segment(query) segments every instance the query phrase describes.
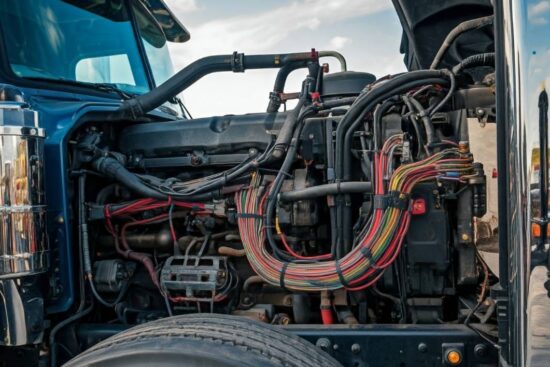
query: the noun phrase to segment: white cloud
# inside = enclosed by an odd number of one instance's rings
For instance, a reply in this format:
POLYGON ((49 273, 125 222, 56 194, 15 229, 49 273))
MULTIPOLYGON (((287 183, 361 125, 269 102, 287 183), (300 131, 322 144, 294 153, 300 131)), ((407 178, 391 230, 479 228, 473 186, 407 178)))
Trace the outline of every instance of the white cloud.
POLYGON ((352 41, 350 38, 341 36, 334 36, 330 41, 330 46, 331 48, 336 50, 340 50, 350 43, 352 43, 352 41))
POLYGON ((170 8, 175 14, 179 16, 179 15, 193 12, 199 9, 199 7, 196 1, 197 0, 173 0, 166 3, 168 3, 170 8))
MULTIPOLYGON (((221 17, 196 24, 186 24, 191 34, 191 40, 185 44, 169 44, 174 66, 177 71, 200 57, 216 54, 229 54, 236 50, 245 54, 302 51, 303 46, 292 48, 294 38, 302 32, 325 32, 331 26, 335 29, 336 23, 351 19, 377 13, 392 8, 391 0, 294 0, 288 4, 269 7, 253 13, 225 18, 221 17)), ((263 71, 247 71, 246 75, 238 74, 219 73, 206 77, 187 90, 184 94, 185 101, 194 116, 203 116, 227 113, 259 112, 265 109, 268 99, 268 93, 273 84, 276 71, 267 70, 263 71), (212 99, 212 91, 219 91, 220 98, 212 99)), ((196 7, 195 1, 185 0, 165 0, 175 14, 183 19, 184 3, 193 3, 196 7)), ((350 43, 352 39, 340 36, 333 37, 329 44, 332 48, 341 48, 350 43)), ((319 47, 328 42, 312 36, 311 43, 307 47, 319 47)), ((303 78, 298 71, 290 75, 303 78)), ((295 88, 289 79, 289 89, 295 88)), ((215 9, 217 14, 224 5, 220 4, 220 9, 215 9)))
MULTIPOLYGON (((330 24, 347 19, 375 13, 391 7, 391 2, 376 0, 337 0, 323 1, 303 0, 294 2, 288 5, 272 9, 267 9, 262 13, 208 21, 196 27, 189 27, 192 37, 191 41, 187 44, 174 46, 175 65, 182 66, 199 57, 223 52, 228 53, 237 50, 249 53, 268 52, 273 52, 277 44, 303 29, 316 29, 322 24, 330 24)), ((177 4, 182 0, 169 0, 168 3, 177 15, 181 6, 177 4)))
POLYGON ((545 15, 550 12, 550 0, 542 0, 534 4, 529 5, 527 10, 528 14, 528 19, 532 24, 539 25, 543 25, 548 23, 548 19, 545 15))
POLYGON ((536 15, 542 13, 548 12, 550 9, 550 1, 546 0, 544 0, 539 2, 532 5, 529 5, 528 9, 528 13, 531 17, 531 15, 536 15))

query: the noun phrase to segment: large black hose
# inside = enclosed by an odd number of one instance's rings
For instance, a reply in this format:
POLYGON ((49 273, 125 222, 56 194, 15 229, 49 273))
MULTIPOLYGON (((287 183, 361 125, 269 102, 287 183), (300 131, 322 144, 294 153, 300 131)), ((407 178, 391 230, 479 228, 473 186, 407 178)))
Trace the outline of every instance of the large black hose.
POLYGON ((218 55, 205 57, 195 61, 187 66, 156 88, 144 94, 125 101, 112 117, 117 119, 130 118, 135 119, 160 106, 164 103, 183 91, 198 80, 204 76, 212 73, 233 71, 234 72, 243 72, 247 69, 257 69, 280 68, 288 64, 304 60, 313 61, 318 61, 318 53, 313 51, 311 52, 299 53, 277 54, 255 55, 246 56, 242 53, 234 53, 230 55, 218 55))
MULTIPOLYGON (((182 199, 190 201, 199 201, 212 200, 219 196, 219 189, 228 181, 221 179, 212 183, 206 184, 199 189, 197 193, 189 194, 174 192, 163 192, 147 185, 141 180, 139 176, 131 172, 121 163, 117 160, 111 157, 100 157, 91 163, 94 170, 120 183, 139 196, 146 198, 153 198, 159 200, 167 200, 170 196, 177 199, 182 199)), ((247 165, 226 176, 230 178, 240 175, 242 171, 246 171, 248 166, 247 165)))
POLYGON ((122 184, 135 193, 143 197, 163 200, 167 199, 168 195, 163 194, 158 191, 151 188, 144 184, 137 176, 126 169, 122 163, 111 157, 102 157, 92 161, 92 167, 98 172, 122 184))
POLYGON ((279 199, 284 202, 291 202, 312 199, 329 195, 356 193, 367 193, 372 190, 372 186, 371 182, 344 182, 340 183, 333 183, 315 186, 303 189, 279 193, 279 199))
POLYGON ((436 69, 450 46, 458 36, 467 31, 480 28, 487 25, 492 24, 494 19, 493 15, 483 17, 469 20, 461 23, 454 28, 447 36, 440 47, 429 69, 436 69))
POLYGON ((287 114, 284 122, 277 136, 272 154, 273 159, 277 160, 283 157, 286 152, 292 138, 300 112, 306 101, 307 95, 303 93, 298 102, 295 108, 287 114))

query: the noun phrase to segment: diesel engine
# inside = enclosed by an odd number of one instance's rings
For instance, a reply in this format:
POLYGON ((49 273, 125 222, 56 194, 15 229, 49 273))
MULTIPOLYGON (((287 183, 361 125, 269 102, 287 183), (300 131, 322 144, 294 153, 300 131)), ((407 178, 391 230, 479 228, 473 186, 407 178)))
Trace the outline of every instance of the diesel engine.
MULTIPOLYGON (((476 55, 449 69, 418 70, 380 78, 368 73, 345 71, 330 73, 319 59, 338 53, 313 51, 299 54, 245 56, 239 53, 207 61, 234 71, 268 65, 280 69, 266 112, 179 120, 143 115, 153 103, 148 95, 127 100, 109 119, 85 121, 70 140, 70 163, 74 186, 73 205, 79 224, 77 234, 81 270, 101 312, 95 312, 95 321, 132 325, 173 315, 191 313, 220 313, 238 315, 274 324, 415 324, 454 323, 492 317, 495 302, 487 301, 487 290, 494 277, 475 249, 473 220, 486 212, 485 172, 469 150, 468 117, 490 119, 493 103, 492 54, 476 55), (299 92, 284 93, 286 75, 297 68, 308 72, 299 92), (294 107, 281 112, 281 106, 293 103, 294 107)), ((170 88, 182 88, 198 78, 182 78, 170 88)))

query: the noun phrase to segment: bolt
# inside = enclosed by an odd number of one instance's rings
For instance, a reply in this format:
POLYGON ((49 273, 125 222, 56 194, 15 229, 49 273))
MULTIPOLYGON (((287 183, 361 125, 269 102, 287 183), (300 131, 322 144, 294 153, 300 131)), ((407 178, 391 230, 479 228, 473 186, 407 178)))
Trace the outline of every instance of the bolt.
POLYGON ((464 233, 463 233, 461 237, 463 241, 469 241, 469 237, 468 234, 464 233))
POLYGON ((477 357, 481 358, 487 356, 488 352, 488 349, 486 345, 484 344, 477 344, 474 348, 474 352, 477 357))
POLYGON ((339 349, 339 345, 338 344, 334 344, 333 346, 333 350, 335 351, 339 349))
POLYGON ((428 349, 427 345, 424 343, 420 343, 418 346, 418 351, 422 353, 426 353, 428 349))
POLYGON ((359 344, 355 343, 351 346, 351 352, 354 354, 359 354, 361 350, 361 346, 359 344))
POLYGON ((197 166, 201 164, 202 163, 202 159, 199 157, 195 155, 191 157, 191 165, 193 166, 197 166))
POLYGON ((60 215, 56 218, 57 223, 62 224, 64 223, 64 217, 60 215))
POLYGON ((485 110, 483 108, 479 108, 476 110, 476 114, 481 117, 482 116, 486 115, 485 114, 485 110))
POLYGON ((316 346, 325 351, 326 351, 331 347, 331 343, 329 339, 325 338, 319 338, 316 343, 316 346))

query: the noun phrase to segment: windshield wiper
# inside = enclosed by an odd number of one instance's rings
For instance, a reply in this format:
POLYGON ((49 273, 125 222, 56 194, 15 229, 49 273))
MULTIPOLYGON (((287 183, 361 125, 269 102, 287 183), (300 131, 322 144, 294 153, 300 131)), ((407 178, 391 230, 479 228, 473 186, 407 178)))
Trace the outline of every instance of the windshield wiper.
POLYGON ((121 98, 125 100, 131 99, 137 95, 137 94, 130 93, 119 88, 115 84, 109 83, 96 83, 84 82, 67 79, 61 79, 42 77, 23 77, 26 79, 38 81, 42 81, 72 86, 82 87, 89 88, 100 91, 109 93, 115 93, 121 98))

